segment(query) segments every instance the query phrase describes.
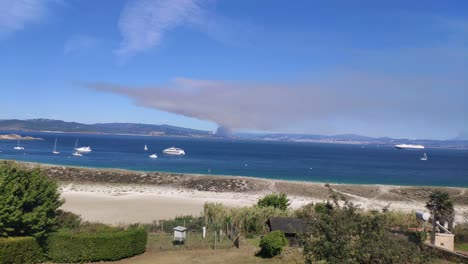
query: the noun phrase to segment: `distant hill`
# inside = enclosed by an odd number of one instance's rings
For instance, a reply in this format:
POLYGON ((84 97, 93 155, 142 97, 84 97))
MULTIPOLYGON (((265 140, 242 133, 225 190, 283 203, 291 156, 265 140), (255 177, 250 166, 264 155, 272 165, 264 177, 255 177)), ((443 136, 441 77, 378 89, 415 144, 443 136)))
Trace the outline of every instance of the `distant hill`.
POLYGON ((198 130, 174 126, 166 125, 139 124, 133 123, 107 123, 85 124, 74 122, 67 122, 59 120, 45 119, 36 119, 22 120, 12 119, 10 120, 0 120, 0 130, 40 131, 61 132, 88 133, 122 134, 150 135, 159 136, 177 136, 200 137, 214 137, 213 133, 209 131, 198 130))
POLYGON ((280 141, 303 142, 333 143, 342 144, 361 144, 359 145, 368 144, 388 145, 403 144, 420 144, 430 148, 443 148, 468 149, 468 140, 459 139, 449 140, 440 140, 418 139, 396 139, 388 137, 382 137, 376 138, 353 134, 331 135, 296 134, 276 134, 254 133, 238 133, 235 135, 242 139, 261 140, 280 141))
POLYGON ((160 125, 129 123, 105 123, 87 124, 48 119, 36 119, 22 120, 13 119, 9 120, 0 120, 0 130, 19 131, 39 131, 62 132, 84 133, 107 134, 125 134, 140 135, 163 136, 175 136, 205 138, 226 138, 246 140, 255 140, 278 141, 331 143, 346 144, 376 144, 380 145, 409 144, 421 144, 430 148, 447 148, 468 149, 468 141, 461 133, 459 138, 452 140, 401 139, 395 139, 387 137, 376 138, 353 134, 331 135, 297 134, 269 133, 231 133, 231 131, 225 128, 219 129, 216 134, 209 131, 199 130, 181 127, 166 125, 160 125), (223 133, 218 133, 221 129, 223 133))

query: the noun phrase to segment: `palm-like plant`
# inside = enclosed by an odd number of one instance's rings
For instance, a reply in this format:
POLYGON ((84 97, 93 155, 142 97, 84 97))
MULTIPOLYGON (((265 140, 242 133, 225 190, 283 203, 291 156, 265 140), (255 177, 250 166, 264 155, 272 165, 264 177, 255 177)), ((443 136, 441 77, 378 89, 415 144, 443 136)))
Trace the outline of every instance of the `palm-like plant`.
POLYGON ((426 204, 426 208, 429 209, 432 215, 432 222, 431 243, 434 244, 435 242, 435 237, 436 221, 438 221, 442 224, 449 221, 450 228, 453 224, 454 214, 454 210, 453 203, 450 196, 447 192, 435 191, 430 194, 429 200, 426 204))

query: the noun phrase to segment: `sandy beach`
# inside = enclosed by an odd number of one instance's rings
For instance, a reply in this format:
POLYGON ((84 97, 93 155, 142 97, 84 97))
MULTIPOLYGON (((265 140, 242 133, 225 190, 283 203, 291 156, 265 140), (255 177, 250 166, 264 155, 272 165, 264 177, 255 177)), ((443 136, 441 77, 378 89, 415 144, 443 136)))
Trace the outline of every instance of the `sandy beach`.
MULTIPOLYGON (((236 207, 254 205, 259 198, 272 191, 267 190, 255 193, 218 192, 200 191, 169 187, 140 186, 136 185, 74 184, 68 183, 61 186, 62 197, 66 200, 63 209, 82 215, 84 220, 102 222, 112 224, 135 223, 135 222, 150 223, 156 220, 171 218, 182 215, 201 215, 204 202, 213 202, 236 207)), ((409 212, 419 210, 424 210, 424 201, 392 201, 362 197, 341 192, 346 195, 351 196, 350 200, 364 209, 382 209, 389 204, 390 210, 409 212)), ((309 197, 293 195, 289 195, 291 202, 291 208, 298 208, 308 203, 326 201, 328 197, 309 197)), ((456 206, 457 216, 457 221, 463 221, 468 215, 468 206, 456 206)), ((378 186, 383 189, 389 186, 378 186)))
MULTIPOLYGON (((223 203, 228 206, 249 206, 255 204, 258 199, 269 193, 285 192, 291 200, 291 208, 298 208, 308 203, 326 201, 330 196, 330 190, 322 183, 285 181, 236 176, 224 176, 183 174, 160 172, 143 172, 114 169, 101 169, 59 166, 31 163, 20 163, 29 167, 40 167, 46 175, 58 181, 60 185, 60 190, 65 202, 63 209, 79 214, 86 220, 102 222, 111 224, 128 223, 150 223, 156 220, 171 218, 182 215, 200 215, 205 202, 223 203)), ((440 190, 448 192, 454 201, 456 212, 456 221, 460 222, 468 220, 468 195, 467 188, 455 187, 397 186, 389 185, 372 185, 330 184, 331 188, 364 209, 381 209, 388 205, 391 210, 398 210, 406 212, 423 210, 430 193, 435 190, 440 190)))

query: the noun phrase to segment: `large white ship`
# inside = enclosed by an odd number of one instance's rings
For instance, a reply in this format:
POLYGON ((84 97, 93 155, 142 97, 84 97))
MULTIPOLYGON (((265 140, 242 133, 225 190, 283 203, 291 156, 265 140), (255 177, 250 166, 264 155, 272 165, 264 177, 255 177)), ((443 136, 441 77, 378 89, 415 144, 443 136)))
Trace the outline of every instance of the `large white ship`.
POLYGON ((426 148, 422 145, 405 144, 399 144, 395 145, 395 148, 400 149, 422 149, 426 148))
POLYGON ((183 149, 172 147, 165 149, 163 151, 164 154, 173 155, 181 155, 181 156, 185 155, 185 151, 183 149))

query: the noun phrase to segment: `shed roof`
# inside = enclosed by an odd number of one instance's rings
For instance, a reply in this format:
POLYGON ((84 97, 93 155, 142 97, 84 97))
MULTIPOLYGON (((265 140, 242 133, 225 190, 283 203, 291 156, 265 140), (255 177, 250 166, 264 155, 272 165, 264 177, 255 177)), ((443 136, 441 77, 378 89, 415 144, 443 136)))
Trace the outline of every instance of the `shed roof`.
POLYGON ((178 226, 172 229, 175 231, 183 232, 187 230, 187 228, 180 226, 178 226))
POLYGON ((271 231, 281 230, 284 233, 292 233, 290 234, 299 233, 304 233, 305 228, 304 226, 304 222, 302 219, 289 217, 270 217, 267 223, 269 226, 271 231))

